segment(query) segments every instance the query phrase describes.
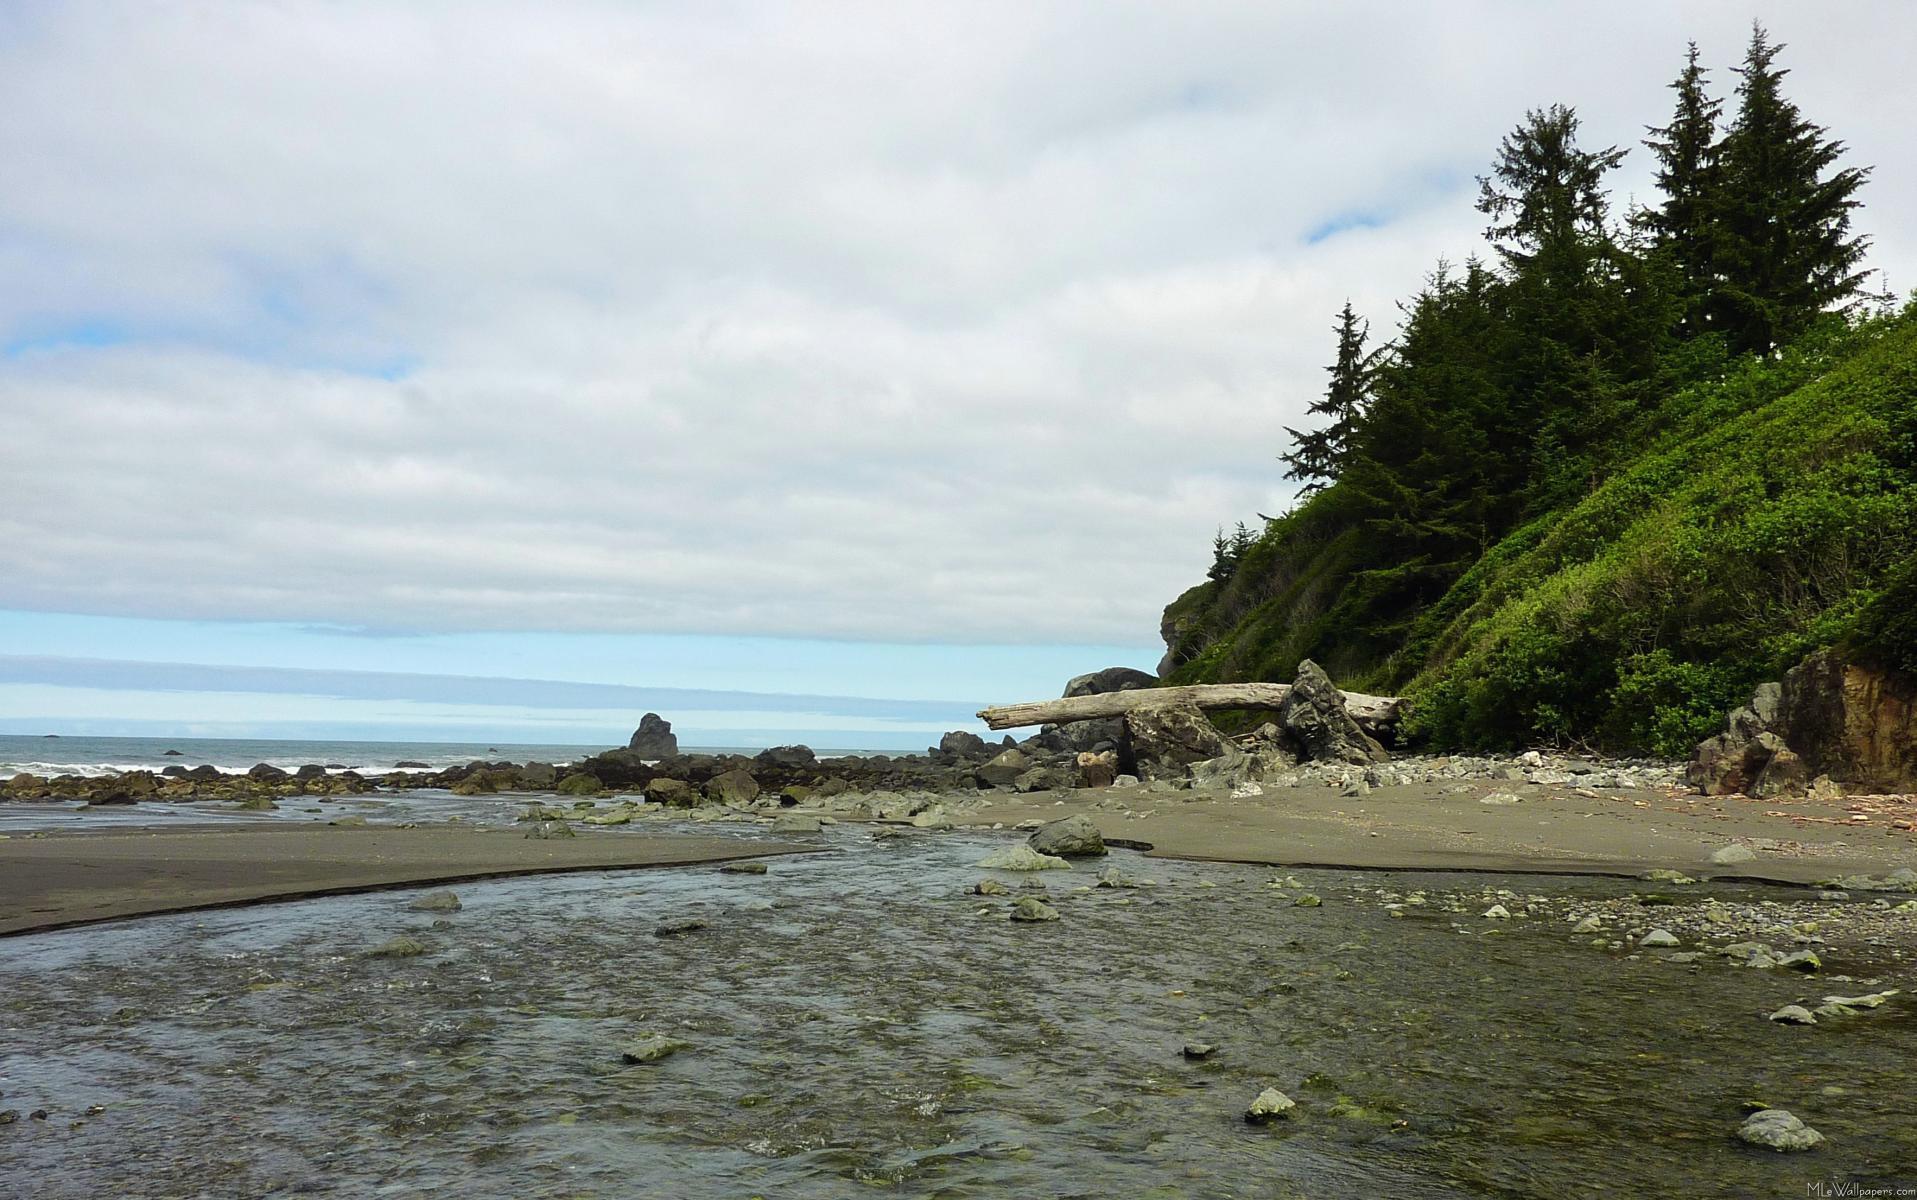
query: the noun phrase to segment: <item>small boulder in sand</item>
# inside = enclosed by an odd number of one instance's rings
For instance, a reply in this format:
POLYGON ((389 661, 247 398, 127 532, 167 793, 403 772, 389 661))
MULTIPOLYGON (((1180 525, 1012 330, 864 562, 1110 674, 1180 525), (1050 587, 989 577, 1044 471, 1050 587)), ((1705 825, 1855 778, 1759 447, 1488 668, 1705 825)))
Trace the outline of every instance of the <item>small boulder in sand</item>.
POLYGON ((1733 865, 1751 862, 1756 858, 1756 852, 1750 847, 1737 842, 1720 847, 1710 855, 1711 862, 1717 865, 1733 865))
POLYGON ((1101 856, 1107 853, 1100 831, 1090 818, 1082 814, 1077 814, 1049 823, 1032 833, 1027 842, 1030 847, 1042 854, 1064 857, 1101 856))

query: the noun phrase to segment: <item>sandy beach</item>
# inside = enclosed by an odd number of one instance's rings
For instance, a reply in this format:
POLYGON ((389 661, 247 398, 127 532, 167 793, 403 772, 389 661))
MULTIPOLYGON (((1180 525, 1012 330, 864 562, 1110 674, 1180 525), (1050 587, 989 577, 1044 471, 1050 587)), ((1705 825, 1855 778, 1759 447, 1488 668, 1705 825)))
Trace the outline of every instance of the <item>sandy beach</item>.
POLYGON ((421 828, 301 826, 257 826, 76 833, 0 840, 0 936, 144 915, 507 876, 697 864, 806 850, 798 845, 701 836, 632 836, 529 840, 517 832, 448 824, 421 828))

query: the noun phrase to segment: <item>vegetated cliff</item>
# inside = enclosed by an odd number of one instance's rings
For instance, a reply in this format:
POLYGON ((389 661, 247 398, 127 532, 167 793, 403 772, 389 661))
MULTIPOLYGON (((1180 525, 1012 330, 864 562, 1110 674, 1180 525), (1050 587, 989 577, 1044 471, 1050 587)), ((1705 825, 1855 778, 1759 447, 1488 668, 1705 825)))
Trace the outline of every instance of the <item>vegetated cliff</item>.
POLYGON ((1541 741, 1583 741, 1609 749, 1688 754, 1759 681, 1775 679, 1813 650, 1835 646, 1895 668, 1917 667, 1917 312, 1821 327, 1775 355, 1728 360, 1719 378, 1677 389, 1653 404, 1646 419, 1611 433, 1618 467, 1582 495, 1537 513, 1449 573, 1381 570, 1368 560, 1377 520, 1341 480, 1271 522, 1222 577, 1190 589, 1164 610, 1168 682, 1289 680, 1302 657, 1314 658, 1348 689, 1405 694, 1414 701, 1410 729, 1438 745, 1504 746, 1541 741))

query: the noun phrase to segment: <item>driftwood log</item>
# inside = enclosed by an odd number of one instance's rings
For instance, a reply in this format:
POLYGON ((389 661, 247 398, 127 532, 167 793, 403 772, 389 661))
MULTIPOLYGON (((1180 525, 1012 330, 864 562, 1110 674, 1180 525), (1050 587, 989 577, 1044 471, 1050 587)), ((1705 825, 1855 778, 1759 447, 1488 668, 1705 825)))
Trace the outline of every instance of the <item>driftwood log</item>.
MULTIPOLYGON (((1192 704, 1202 710, 1278 710, 1292 685, 1275 683, 1233 683, 1138 689, 991 707, 979 711, 977 715, 993 730, 1117 717, 1139 708, 1177 704, 1192 704)), ((1396 721, 1402 702, 1400 698, 1343 692, 1346 708, 1361 725, 1369 729, 1396 721)))

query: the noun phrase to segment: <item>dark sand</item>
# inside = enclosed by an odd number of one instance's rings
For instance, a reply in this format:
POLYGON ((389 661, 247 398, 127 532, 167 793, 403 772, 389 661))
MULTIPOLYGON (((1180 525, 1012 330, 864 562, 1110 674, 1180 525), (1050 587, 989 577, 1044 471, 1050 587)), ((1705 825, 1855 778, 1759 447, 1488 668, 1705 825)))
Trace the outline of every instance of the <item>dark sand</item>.
POLYGON ((1917 813, 1912 797, 1853 798, 1822 804, 1806 800, 1676 795, 1655 791, 1601 791, 1595 799, 1564 788, 1484 780, 1455 795, 1448 784, 1381 788, 1359 798, 1326 787, 1273 788, 1261 796, 1236 799, 1222 793, 1062 792, 1010 797, 955 818, 964 826, 1052 819, 1083 811, 1106 836, 1152 843, 1154 856, 1295 866, 1628 875, 1666 867, 1695 877, 1744 878, 1805 885, 1845 875, 1882 873, 1917 864, 1917 833, 1897 826, 1917 813), (1743 864, 1712 863, 1712 852, 1736 841, 1754 847, 1756 858, 1743 864), (1486 805, 1480 798, 1497 793, 1521 797, 1516 804, 1486 805))
POLYGON ((526 839, 519 831, 478 829, 453 824, 422 828, 287 826, 206 827, 159 832, 119 830, 0 840, 0 936, 133 916, 512 875, 707 863, 806 850, 803 846, 719 837, 648 835, 590 836, 567 839, 526 839))

